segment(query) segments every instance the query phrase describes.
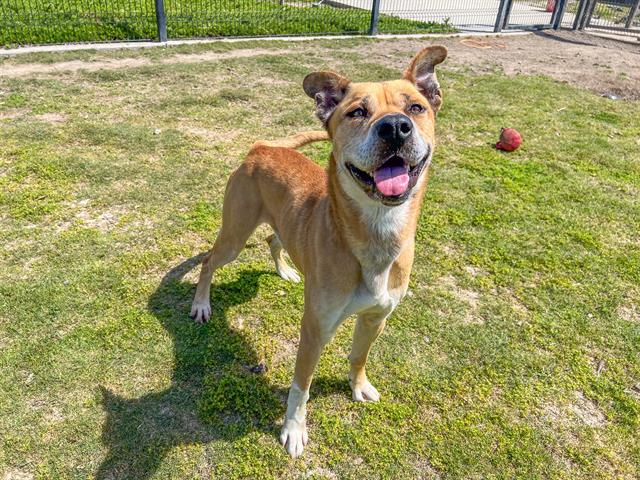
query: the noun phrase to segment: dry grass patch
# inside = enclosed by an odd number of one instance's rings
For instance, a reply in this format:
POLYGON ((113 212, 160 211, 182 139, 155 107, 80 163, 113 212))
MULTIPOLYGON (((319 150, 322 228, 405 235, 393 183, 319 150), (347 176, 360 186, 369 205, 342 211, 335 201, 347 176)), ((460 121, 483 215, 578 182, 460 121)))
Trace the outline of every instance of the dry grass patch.
POLYGON ((48 123, 55 124, 62 124, 66 122, 69 116, 61 113, 51 112, 49 113, 39 114, 34 117, 36 120, 48 123))
POLYGON ((459 286, 455 277, 451 275, 446 275, 446 276, 439 278, 436 283, 436 290, 445 291, 452 296, 458 301, 462 303, 467 307, 463 318, 463 323, 469 325, 483 325, 486 321, 478 315, 480 303, 480 294, 476 291, 459 286))

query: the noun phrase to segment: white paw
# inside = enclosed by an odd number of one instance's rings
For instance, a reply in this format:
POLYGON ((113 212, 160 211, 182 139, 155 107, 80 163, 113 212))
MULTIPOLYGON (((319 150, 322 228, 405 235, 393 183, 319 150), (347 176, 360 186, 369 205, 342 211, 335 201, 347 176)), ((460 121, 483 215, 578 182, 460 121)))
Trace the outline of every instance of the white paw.
POLYGON ((280 435, 280 441, 292 458, 297 458, 302 454, 304 447, 308 441, 308 437, 306 428, 306 424, 304 421, 301 423, 292 419, 286 419, 280 435))
POLYGON ((353 395, 353 400, 360 402, 364 402, 368 401, 375 402, 379 401, 380 395, 376 388, 367 380, 354 386, 350 381, 353 395))
POLYGON ((210 319, 211 315, 211 308, 209 302, 198 302, 194 301, 191 308, 190 317, 197 323, 204 323, 210 319))
POLYGON ((301 279, 297 272, 292 268, 288 266, 285 266, 277 268, 278 275, 283 279, 287 281, 291 281, 295 283, 300 283, 301 279))

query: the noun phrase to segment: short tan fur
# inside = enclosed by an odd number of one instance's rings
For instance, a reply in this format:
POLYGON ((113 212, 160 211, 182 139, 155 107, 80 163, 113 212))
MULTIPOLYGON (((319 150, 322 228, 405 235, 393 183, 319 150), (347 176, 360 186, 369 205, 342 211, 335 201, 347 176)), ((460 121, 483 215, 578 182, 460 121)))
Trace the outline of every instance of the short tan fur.
POLYGON ((267 239, 279 274, 286 280, 300 281, 298 273, 286 263, 283 253, 287 251, 296 268, 305 276, 304 313, 301 324, 300 340, 284 423, 280 439, 291 456, 299 457, 308 440, 305 418, 312 376, 322 351, 342 322, 351 315, 357 315, 349 361, 351 365, 349 379, 355 401, 377 401, 380 395, 367 378, 365 366, 372 344, 384 328, 386 319, 406 293, 413 262, 415 231, 434 146, 434 128, 437 111, 442 107, 442 94, 433 68, 447 57, 446 48, 432 45, 418 52, 401 79, 376 83, 355 83, 331 71, 308 74, 303 83, 304 91, 316 101, 316 112, 327 131, 306 132, 275 142, 260 141, 253 146, 246 159, 230 177, 225 192, 222 225, 214 246, 204 259, 191 312, 197 323, 210 318, 210 287, 214 271, 235 259, 257 226, 267 222, 275 232, 267 239), (330 139, 333 147, 328 169, 323 169, 294 149, 311 142, 330 139))

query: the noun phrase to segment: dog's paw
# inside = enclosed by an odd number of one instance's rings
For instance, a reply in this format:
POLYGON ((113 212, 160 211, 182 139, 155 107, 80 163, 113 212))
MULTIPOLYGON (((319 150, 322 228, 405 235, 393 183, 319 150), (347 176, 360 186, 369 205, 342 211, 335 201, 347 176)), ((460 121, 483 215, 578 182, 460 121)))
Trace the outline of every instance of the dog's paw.
POLYGON ((304 421, 301 423, 292 419, 286 419, 280 435, 280 441, 292 458, 297 458, 302 454, 304 447, 308 442, 308 438, 306 424, 304 421))
POLYGON ((352 382, 350 382, 353 396, 353 400, 360 402, 367 402, 365 401, 375 402, 379 401, 380 395, 376 388, 366 379, 364 381, 354 385, 352 382))
POLYGON ((194 301, 191 308, 190 317, 197 323, 205 323, 210 319, 211 315, 211 308, 209 302, 198 302, 194 301))
POLYGON ((296 283, 300 283, 301 279, 297 272, 291 267, 287 265, 277 267, 277 272, 282 279, 296 283))

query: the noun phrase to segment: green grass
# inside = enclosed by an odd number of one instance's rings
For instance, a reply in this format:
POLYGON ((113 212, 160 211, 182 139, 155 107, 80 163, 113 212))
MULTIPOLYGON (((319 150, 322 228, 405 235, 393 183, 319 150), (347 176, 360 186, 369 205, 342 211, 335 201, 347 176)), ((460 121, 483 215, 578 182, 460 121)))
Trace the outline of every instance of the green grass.
MULTIPOLYGON (((196 280, 198 255, 209 248, 219 227, 224 183, 253 141, 317 127, 310 100, 301 93, 301 78, 314 69, 332 68, 361 81, 394 78, 416 43, 362 41, 289 44, 289 54, 172 64, 173 49, 83 55, 94 62, 131 55, 151 63, 133 68, 0 79, 0 451, 0 476, 32 478, 355 478, 635 479, 640 475, 640 399, 636 385, 640 380, 640 214, 640 180, 638 103, 611 100, 546 78, 440 70, 446 100, 437 125, 439 141, 417 235, 416 259, 408 297, 401 303, 373 350, 367 373, 384 397, 378 405, 352 403, 346 378, 352 321, 346 323, 323 355, 312 389, 309 410, 310 442, 302 460, 290 460, 276 440, 292 373, 304 287, 283 282, 275 274, 261 228, 237 260, 216 274, 212 291, 213 320, 205 326, 194 325, 187 316, 196 280), (508 155, 491 148, 502 125, 520 129, 525 144, 508 155), (269 367, 261 376, 248 370, 261 361, 269 367)), ((325 165, 329 146, 319 143, 305 150, 315 161, 325 165)), ((6 72, 15 61, 4 61, 6 72)))
MULTIPOLYGON (((297 2, 281 5, 278 0, 218 1, 195 5, 187 0, 166 0, 165 6, 169 39, 200 37, 287 35, 328 33, 367 33, 371 15, 370 11, 352 8, 336 8, 326 5, 314 6, 308 1, 297 2)), ((36 0, 6 0, 0 3, 0 46, 33 44, 151 39, 158 38, 153 0, 117 0, 108 2, 108 7, 80 0, 71 0, 59 3, 36 0)), ((382 14, 379 21, 379 30, 384 33, 448 33, 458 31, 448 23, 414 21, 382 14)))

